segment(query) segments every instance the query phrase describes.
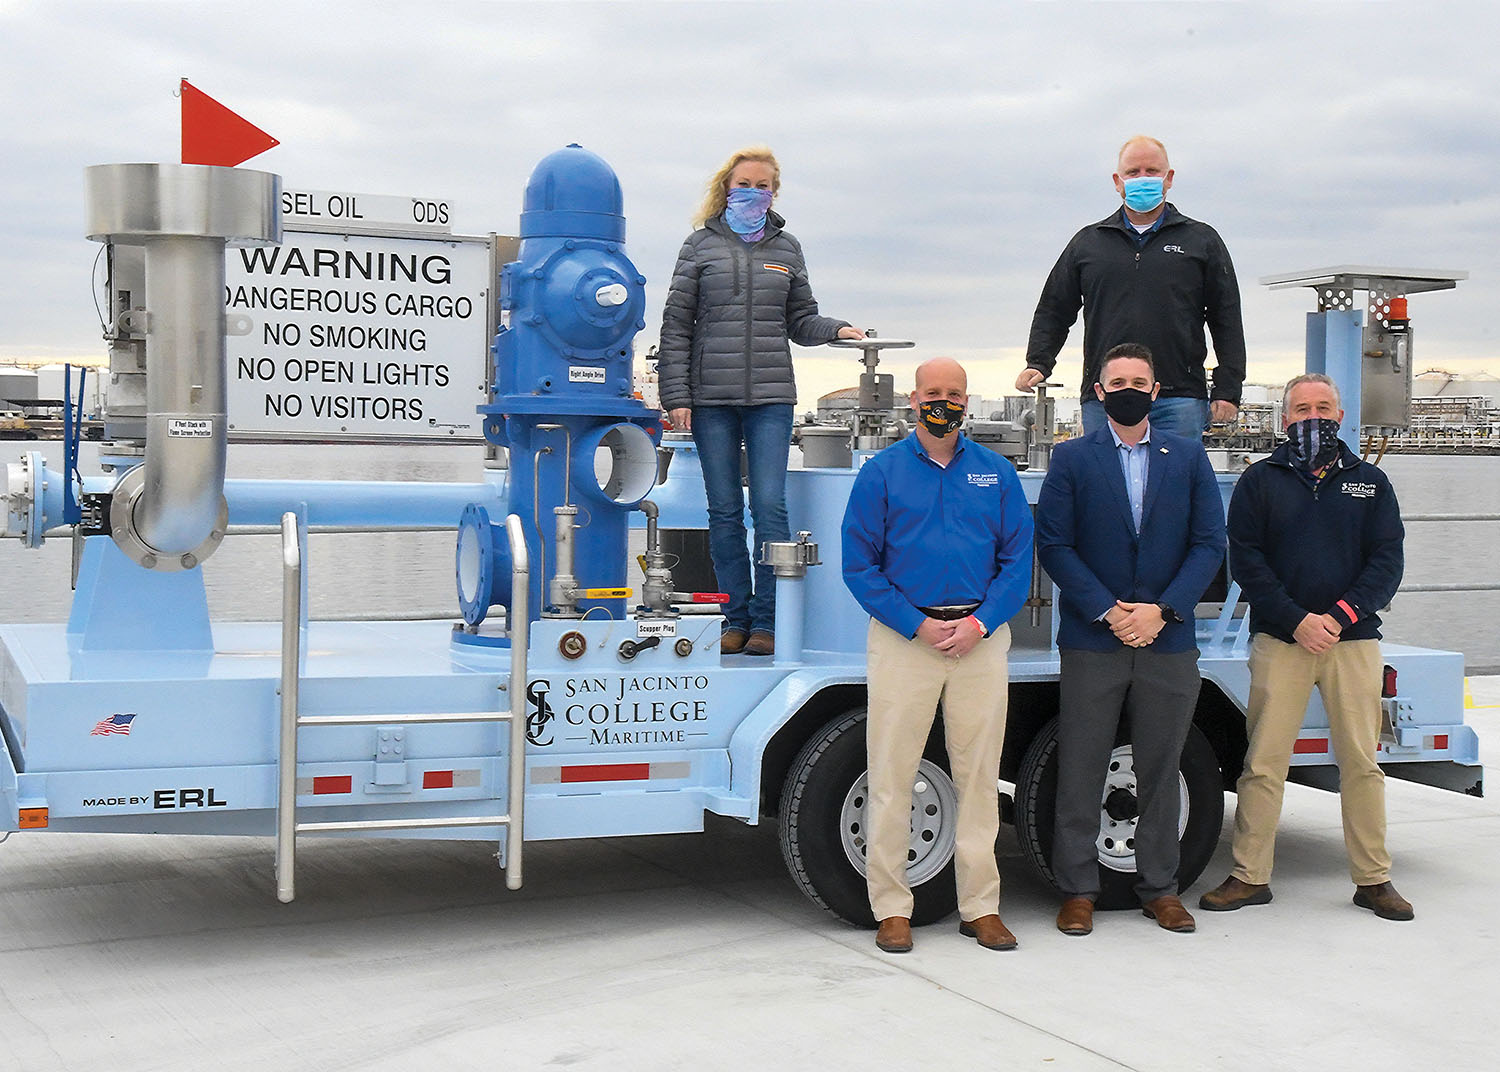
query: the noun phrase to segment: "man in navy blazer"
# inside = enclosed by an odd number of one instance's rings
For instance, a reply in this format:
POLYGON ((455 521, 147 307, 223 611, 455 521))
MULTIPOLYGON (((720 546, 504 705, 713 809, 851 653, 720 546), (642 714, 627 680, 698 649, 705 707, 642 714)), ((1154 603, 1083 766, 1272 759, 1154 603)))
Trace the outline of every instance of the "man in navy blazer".
POLYGON ((1126 342, 1107 352, 1095 390, 1109 417, 1106 427, 1056 446, 1039 498, 1035 517, 1037 550, 1043 567, 1060 589, 1057 643, 1061 659, 1057 801, 1052 870, 1065 899, 1056 924, 1065 934, 1089 934, 1099 887, 1100 806, 1122 712, 1128 713, 1139 813, 1135 837, 1138 894, 1145 914, 1170 931, 1191 932, 1196 925, 1178 897, 1178 766, 1200 689, 1194 619, 1195 607, 1225 557, 1226 541, 1222 499, 1202 442, 1151 429, 1148 414, 1158 389, 1149 349, 1126 342))

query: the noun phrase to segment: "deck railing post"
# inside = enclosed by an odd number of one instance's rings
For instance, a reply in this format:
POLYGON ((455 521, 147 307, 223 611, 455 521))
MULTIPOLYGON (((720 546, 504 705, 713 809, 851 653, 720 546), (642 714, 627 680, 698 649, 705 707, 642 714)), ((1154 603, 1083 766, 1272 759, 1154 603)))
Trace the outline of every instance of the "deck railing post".
POLYGON ((278 899, 283 903, 290 903, 295 897, 296 805, 298 691, 300 672, 300 651, 303 623, 302 536, 297 515, 290 511, 282 516, 281 543, 283 570, 282 631, 276 854, 275 869, 278 899))

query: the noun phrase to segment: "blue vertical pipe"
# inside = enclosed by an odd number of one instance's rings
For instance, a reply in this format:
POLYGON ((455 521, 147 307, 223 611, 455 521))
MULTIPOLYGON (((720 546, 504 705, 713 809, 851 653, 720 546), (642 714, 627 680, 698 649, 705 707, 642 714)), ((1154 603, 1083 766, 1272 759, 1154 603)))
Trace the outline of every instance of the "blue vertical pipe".
POLYGON ((1306 372, 1326 374, 1338 385, 1344 415, 1339 436, 1357 455, 1360 451, 1363 327, 1362 311, 1357 310, 1329 310, 1308 314, 1306 340, 1306 372))

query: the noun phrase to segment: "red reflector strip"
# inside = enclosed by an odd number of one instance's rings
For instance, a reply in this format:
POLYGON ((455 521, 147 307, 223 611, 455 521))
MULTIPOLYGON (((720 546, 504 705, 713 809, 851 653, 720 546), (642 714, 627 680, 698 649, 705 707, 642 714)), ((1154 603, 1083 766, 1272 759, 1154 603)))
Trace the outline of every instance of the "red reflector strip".
POLYGON ((561 783, 648 780, 650 775, 650 765, 645 763, 628 764, 562 766, 560 773, 561 783))
POLYGON ((1436 735, 1432 738, 1433 742, 1432 747, 1435 749, 1447 749, 1449 745, 1449 737, 1445 734, 1440 735, 1436 735))
POLYGON ((727 604, 729 600, 728 593, 699 592, 701 593, 692 593, 692 602, 703 604, 727 604))
POLYGON ((445 771, 428 771, 423 774, 422 789, 448 789, 453 788, 453 770, 445 771))
POLYGON ((312 792, 315 795, 336 794, 346 794, 352 792, 352 776, 314 776, 312 792))
POLYGON ((1300 739, 1294 742, 1293 749, 1293 754, 1323 754, 1329 752, 1328 739, 1300 739))

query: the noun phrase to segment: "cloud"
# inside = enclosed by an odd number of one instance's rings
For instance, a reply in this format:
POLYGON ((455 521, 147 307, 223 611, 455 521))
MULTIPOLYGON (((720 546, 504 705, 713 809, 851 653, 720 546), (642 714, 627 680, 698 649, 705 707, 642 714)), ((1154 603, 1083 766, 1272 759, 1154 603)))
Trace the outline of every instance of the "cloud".
MULTIPOLYGON (((1040 284, 1071 233, 1112 209, 1109 174, 1119 142, 1140 131, 1165 139, 1177 172, 1173 202, 1221 231, 1239 269, 1252 360, 1278 377, 1298 358, 1310 295, 1265 292, 1260 275, 1361 260, 1471 271, 1457 292, 1414 299, 1419 367, 1428 358, 1500 371, 1490 319, 1500 272, 1500 201, 1491 189, 1500 151, 1493 111, 1500 78, 1483 53, 1500 25, 1489 4, 1441 4, 1392 30, 1388 7, 1363 5, 1111 5, 650 3, 0 4, 0 81, 5 97, 3 192, 10 211, 0 249, 0 353, 98 348, 86 275, 95 250, 82 238, 82 168, 91 163, 176 157, 178 115, 172 92, 183 75, 283 141, 254 162, 302 188, 449 197, 465 233, 514 230, 527 174, 546 152, 578 140, 610 160, 625 187, 630 253, 649 280, 648 342, 653 341, 666 282, 706 177, 736 145, 768 140, 782 157, 786 181, 780 205, 805 248, 824 311, 919 341, 917 353, 950 352, 980 363, 975 386, 996 395, 1015 377, 1040 284)), ((805 358, 804 402, 858 373, 842 359, 805 358)), ((1058 375, 1076 380, 1076 333, 1058 375)))

